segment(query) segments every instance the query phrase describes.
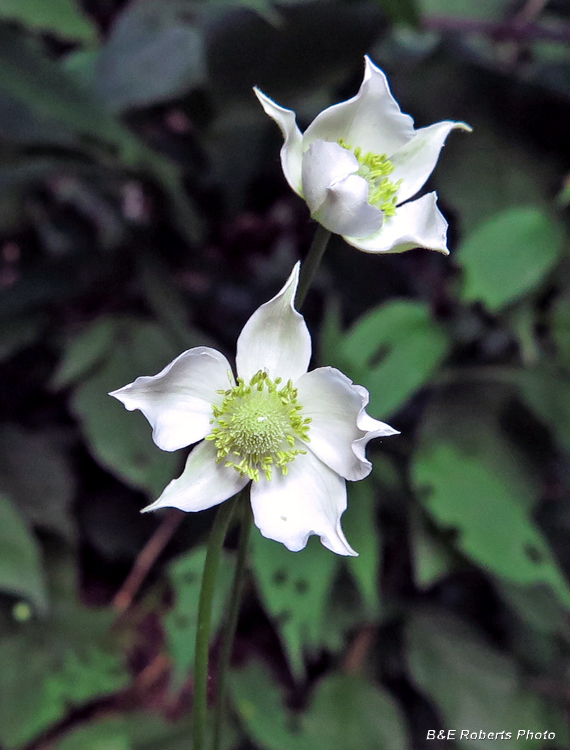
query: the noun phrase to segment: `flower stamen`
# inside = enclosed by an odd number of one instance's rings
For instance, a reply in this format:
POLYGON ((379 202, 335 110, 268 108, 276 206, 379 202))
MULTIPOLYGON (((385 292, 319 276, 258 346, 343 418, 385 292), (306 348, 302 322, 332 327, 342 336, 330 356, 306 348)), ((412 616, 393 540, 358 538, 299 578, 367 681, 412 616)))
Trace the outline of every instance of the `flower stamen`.
POLYGON ((387 217, 396 215, 397 193, 402 183, 401 179, 393 183, 388 177, 395 169, 393 163, 388 159, 386 154, 379 155, 372 152, 363 153, 361 147, 352 148, 343 138, 339 138, 338 142, 340 146, 352 152, 360 164, 357 174, 366 179, 369 184, 369 194, 368 199, 369 203, 378 207, 387 217))
POLYGON ((298 439, 309 442, 308 436, 311 419, 301 417, 302 406, 297 401, 298 393, 290 380, 281 389, 282 378, 271 379, 266 371, 260 370, 253 376, 247 385, 242 377, 237 379, 237 385, 217 393, 225 397, 219 406, 213 405, 213 418, 210 422, 216 425, 205 439, 214 442, 217 449, 217 462, 226 459, 225 466, 234 468, 242 476, 246 475, 254 481, 259 481, 261 470, 270 481, 274 467, 280 468, 283 475, 288 473, 288 464, 300 454, 306 454, 305 450, 294 447, 298 439))

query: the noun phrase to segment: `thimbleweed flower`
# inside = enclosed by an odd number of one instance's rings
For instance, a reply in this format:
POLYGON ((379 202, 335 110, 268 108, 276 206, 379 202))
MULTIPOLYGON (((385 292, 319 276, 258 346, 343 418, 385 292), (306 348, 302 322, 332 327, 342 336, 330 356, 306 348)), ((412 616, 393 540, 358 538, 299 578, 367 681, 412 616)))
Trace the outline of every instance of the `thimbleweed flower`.
POLYGON ((347 505, 345 480, 360 480, 367 476, 372 468, 364 453, 367 443, 374 437, 398 434, 389 425, 371 418, 365 410, 370 394, 331 366, 307 372, 311 354, 311 338, 303 317, 293 308, 300 268, 297 263, 283 289, 254 313, 244 327, 237 342, 236 380, 225 356, 210 347, 197 347, 184 352, 154 377, 139 377, 132 383, 110 394, 120 400, 128 410, 140 409, 151 424, 155 443, 168 452, 202 441, 190 452, 183 474, 168 485, 158 500, 144 510, 175 506, 185 511, 200 511, 228 500, 252 480, 251 500, 255 523, 265 537, 279 541, 294 552, 304 548, 310 535, 318 534, 324 546, 341 555, 356 555, 342 532, 340 518, 347 505))
POLYGON ((282 167, 289 186, 308 203, 312 217, 330 231, 342 235, 350 245, 367 252, 400 252, 417 246, 448 253, 446 241, 447 223, 436 205, 437 195, 431 192, 414 201, 407 202, 423 187, 434 168, 448 134, 454 128, 471 129, 462 122, 443 121, 415 131, 411 116, 402 113, 391 93, 384 73, 365 56, 365 73, 359 92, 351 99, 329 107, 320 113, 303 134, 299 130, 294 112, 278 105, 256 88, 255 92, 266 113, 278 124, 285 140, 281 152, 282 167))

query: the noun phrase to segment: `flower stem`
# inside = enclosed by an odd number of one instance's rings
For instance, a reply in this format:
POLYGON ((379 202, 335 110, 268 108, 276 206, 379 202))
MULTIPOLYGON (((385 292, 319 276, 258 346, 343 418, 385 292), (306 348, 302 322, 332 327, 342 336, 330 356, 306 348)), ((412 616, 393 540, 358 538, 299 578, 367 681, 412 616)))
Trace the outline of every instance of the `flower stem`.
POLYGON ((295 303, 297 310, 300 310, 305 300, 308 291, 312 283, 327 246, 331 233, 319 224, 307 256, 302 265, 300 277, 295 303))
POLYGON ((197 623, 194 676, 193 729, 193 750, 204 750, 207 720, 207 698, 209 647, 212 605, 215 587, 215 582, 224 541, 234 510, 238 495, 230 500, 223 503, 218 509, 209 539, 202 579, 197 623))
POLYGON ((217 674, 217 692, 214 719, 214 734, 212 750, 219 750, 221 745, 224 705, 225 701, 225 680, 230 661, 244 585, 247 554, 253 517, 248 492, 243 490, 241 500, 241 518, 240 537, 227 618, 219 660, 217 674))

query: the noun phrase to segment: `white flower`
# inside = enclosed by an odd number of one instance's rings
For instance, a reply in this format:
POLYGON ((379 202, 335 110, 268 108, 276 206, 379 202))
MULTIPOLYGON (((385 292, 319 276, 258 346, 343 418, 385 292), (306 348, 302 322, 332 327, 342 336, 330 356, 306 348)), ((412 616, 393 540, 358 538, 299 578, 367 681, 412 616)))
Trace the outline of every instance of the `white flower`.
POLYGON ((423 247, 448 253, 446 242, 447 223, 436 205, 437 196, 434 191, 406 204, 423 186, 433 170, 448 134, 453 128, 472 129, 464 123, 445 121, 415 130, 411 116, 402 113, 391 93, 384 73, 365 56, 365 73, 359 92, 352 98, 323 110, 302 135, 297 125, 295 113, 278 105, 256 88, 255 92, 266 113, 279 125, 285 141, 280 153, 283 170, 290 187, 307 202, 313 218, 331 232, 342 235, 350 245, 367 252, 399 252, 416 247, 423 247))
POLYGON ((191 451, 182 475, 169 484, 157 501, 144 510, 175 506, 185 511, 200 511, 229 499, 252 480, 251 500, 255 523, 265 537, 279 541, 294 552, 304 548, 310 535, 317 534, 325 546, 340 555, 356 555, 342 532, 340 518, 347 505, 345 479, 356 481, 368 476, 372 466, 365 456, 366 444, 374 437, 398 434, 389 426, 370 417, 365 410, 370 394, 334 368, 326 367, 307 372, 311 354, 311 338, 303 317, 293 308, 300 268, 297 263, 282 291, 252 314, 238 338, 236 362, 238 377, 236 382, 226 357, 210 347, 197 347, 184 352, 154 377, 139 377, 132 383, 110 394, 120 400, 128 410, 140 409, 151 424, 155 443, 168 452, 204 440, 191 451))

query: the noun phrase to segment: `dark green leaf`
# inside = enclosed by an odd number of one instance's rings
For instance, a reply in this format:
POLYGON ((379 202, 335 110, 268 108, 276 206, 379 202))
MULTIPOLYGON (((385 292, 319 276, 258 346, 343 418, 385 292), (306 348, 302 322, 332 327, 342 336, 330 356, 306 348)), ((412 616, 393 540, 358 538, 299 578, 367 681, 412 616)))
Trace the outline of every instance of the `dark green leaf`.
POLYGON ((346 557, 346 563, 356 583, 364 605, 364 611, 367 618, 377 618, 380 610, 379 591, 379 570, 381 547, 380 536, 376 521, 375 504, 375 489, 370 479, 348 484, 349 500, 348 507, 342 518, 343 530, 351 546, 359 553, 359 557, 346 557))
POLYGON ((552 335, 558 351, 558 359, 568 371, 570 368, 570 294, 563 294, 558 297, 553 307, 552 314, 552 335))
POLYGON ((42 326, 43 319, 39 316, 29 316, 29 317, 7 320, 1 322, 0 341, 0 361, 7 359, 36 341, 39 336, 42 326))
POLYGON ((303 722, 304 735, 309 739, 309 745, 316 750, 376 750, 379 746, 385 750, 404 750, 408 747, 407 734, 402 714, 394 701, 387 692, 356 675, 332 674, 324 678, 318 685, 303 722))
POLYGON ((45 586, 40 549, 33 535, 14 504, 6 494, 0 494, 0 591, 25 598, 41 613, 45 614, 47 607, 47 594, 45 586))
POLYGON ((416 0, 379 0, 381 6, 393 24, 402 24, 414 27, 418 27, 420 22, 420 12, 416 0))
POLYGON ((151 0, 130 4, 115 24, 108 42, 100 51, 96 66, 96 85, 106 102, 114 109, 121 111, 132 107, 152 105, 178 96, 206 82, 206 65, 204 43, 199 8, 184 0, 165 0, 159 4, 151 0))
POLYGON ((540 484, 531 464, 520 456, 502 435, 498 424, 500 401, 493 403, 500 393, 498 388, 490 404, 478 398, 476 389, 471 394, 471 403, 450 391, 433 403, 425 419, 412 472, 414 485, 426 507, 442 526, 457 530, 457 544, 463 552, 498 577, 520 584, 545 583, 551 586, 565 606, 570 607, 570 589, 544 537, 533 521, 532 513, 539 496, 540 484))
MULTIPOLYGON (((517 732, 524 727, 536 732, 555 731, 557 744, 565 745, 568 732, 561 715, 557 715, 554 705, 549 705, 539 696, 526 691, 514 662, 510 658, 491 647, 464 623, 451 616, 436 612, 421 612, 412 617, 407 627, 408 663, 414 680, 421 689, 434 703, 440 714, 444 727, 457 729, 456 740, 460 748, 471 748, 476 746, 482 750, 494 750, 497 746, 497 738, 483 737, 475 742, 460 736, 460 729, 480 732, 511 732, 499 741, 501 748, 516 750, 521 747, 521 740, 516 738, 517 732)), ((524 747, 545 748, 544 741, 524 740, 524 747)))
POLYGON ((504 0, 480 0, 476 3, 471 2, 471 0, 419 0, 420 6, 423 14, 427 16, 475 19, 490 21, 495 20, 499 21, 503 19, 504 13, 504 0))
POLYGON ((563 234, 561 226, 544 211, 531 206, 510 209, 497 214, 468 236, 460 248, 458 257, 465 274, 464 298, 469 301, 482 301, 492 310, 497 310, 536 288, 558 260, 562 246, 563 234))
POLYGON ((429 588, 454 569, 451 553, 440 539, 436 538, 429 530, 425 521, 418 511, 413 518, 411 529, 412 534, 411 541, 415 583, 420 588, 429 588))
POLYGON ((550 429, 556 442, 567 451, 570 451, 570 378, 562 375, 548 367, 538 367, 532 370, 519 372, 517 380, 524 401, 531 409, 550 429))
POLYGON ((67 457, 58 442, 58 435, 47 431, 37 432, 28 431, 15 425, 3 424, 0 428, 0 490, 10 495, 30 524, 56 533, 69 540, 75 537, 75 528, 71 516, 71 508, 75 487, 67 457))
POLYGON ((401 715, 394 702, 386 692, 357 676, 338 674, 330 674, 319 682, 306 712, 294 718, 283 707, 280 692, 266 671, 260 664, 250 663, 246 669, 231 674, 231 683, 235 702, 242 719, 253 739, 266 750, 378 750, 379 746, 385 750, 404 750, 407 746, 406 733, 401 715), (292 728, 297 723, 297 732, 292 728))
POLYGON ((73 40, 90 42, 95 41, 96 35, 95 28, 82 11, 77 0, 2 0, 0 7, 0 16, 5 19, 18 21, 33 29, 43 32, 49 32, 61 37, 73 40))
POLYGON ((263 601, 280 634, 294 672, 300 677, 304 674, 304 651, 323 645, 322 630, 327 598, 340 559, 322 546, 317 538, 310 538, 307 547, 299 552, 293 554, 283 545, 267 539, 255 532, 252 546, 255 577, 258 583, 263 601))
MULTIPOLYGON (((553 159, 547 158, 544 153, 533 150, 525 140, 515 138, 511 129, 505 130, 498 126, 497 120, 490 121, 488 112, 480 112, 485 103, 476 107, 465 92, 473 89, 473 81, 468 75, 458 76, 455 69, 442 62, 435 74, 441 78, 438 83, 440 90, 444 91, 445 102, 455 96, 464 99, 460 117, 465 118, 474 130, 469 134, 459 133, 449 139, 434 174, 435 184, 442 199, 458 211, 462 231, 470 234, 499 212, 512 207, 534 205, 547 207, 551 183, 557 173, 557 167, 553 159)), ((432 89, 427 90, 419 76, 415 84, 425 96, 433 96, 432 89)), ((471 10, 483 8, 483 4, 465 0, 471 10)), ((455 5, 457 0, 449 0, 455 5)))
MULTIPOLYGON (((169 577, 175 592, 175 602, 173 607, 164 619, 169 651, 174 664, 172 677, 173 689, 180 689, 194 661, 197 618, 201 584, 206 552, 205 547, 200 547, 177 559, 169 568, 169 577)), ((212 638, 220 625, 233 576, 233 566, 230 558, 224 555, 220 561, 212 612, 212 638)))
POLYGON ((115 331, 115 320, 107 316, 101 316, 92 324, 67 341, 63 354, 57 369, 52 379, 52 386, 57 389, 67 386, 81 379, 91 371, 103 358, 112 345, 115 331))
POLYGON ((426 306, 415 302, 396 301, 384 305, 366 314, 356 323, 339 344, 339 353, 349 367, 349 374, 370 392, 369 413, 375 417, 387 417, 404 404, 420 387, 426 383, 438 367, 447 353, 448 341, 445 332, 434 323, 426 306))
POLYGON ((125 482, 148 493, 154 499, 173 477, 180 462, 180 456, 175 453, 162 452, 152 441, 151 430, 141 412, 129 412, 115 399, 108 396, 109 392, 130 383, 140 375, 155 375, 179 353, 173 346, 158 325, 134 320, 118 321, 112 349, 103 365, 77 387, 72 396, 72 407, 81 424, 86 437, 95 456, 100 462, 125 482))
POLYGON ((75 592, 73 571, 69 559, 50 560, 50 616, 40 622, 32 620, 19 625, 17 631, 0 639, 0 691, 2 698, 0 705, 0 741, 7 750, 15 750, 28 743, 41 732, 65 716, 70 707, 80 706, 93 699, 111 694, 123 688, 127 680, 121 663, 108 648, 107 633, 113 617, 112 613, 88 609, 79 604, 75 592))

